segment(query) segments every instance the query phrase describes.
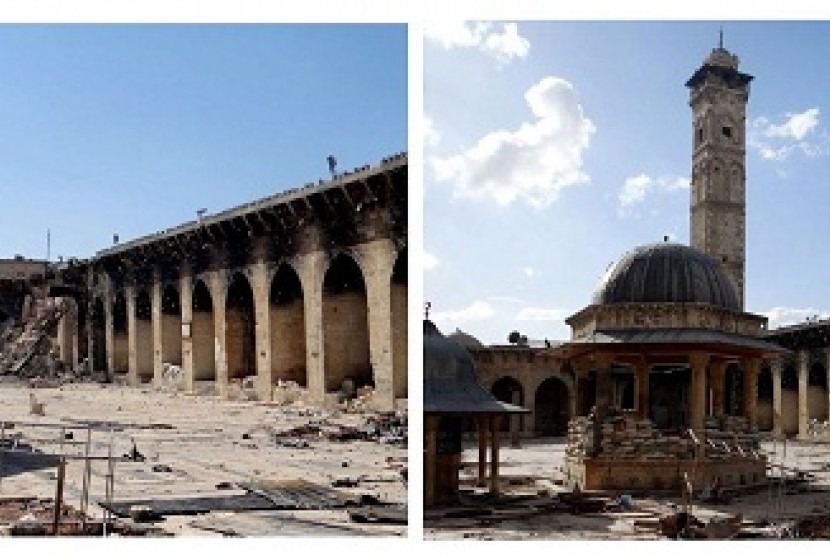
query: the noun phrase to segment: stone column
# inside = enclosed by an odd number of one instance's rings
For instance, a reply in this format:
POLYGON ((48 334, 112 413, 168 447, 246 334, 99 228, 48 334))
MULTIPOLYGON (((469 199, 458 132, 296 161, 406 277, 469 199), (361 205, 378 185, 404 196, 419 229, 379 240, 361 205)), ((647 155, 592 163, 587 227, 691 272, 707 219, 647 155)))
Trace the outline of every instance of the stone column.
MULTIPOLYGON (((115 372, 115 344, 113 314, 113 308, 115 296, 112 282, 108 275, 103 274, 101 278, 104 284, 104 292, 103 296, 105 323, 106 370, 108 376, 114 376, 115 372)), ((94 352, 90 351, 90 358, 94 360, 94 352)))
POLYGON ((299 256, 298 261, 298 273, 303 287, 306 345, 307 375, 307 386, 309 397, 312 403, 322 404, 325 397, 325 368, 323 306, 323 279, 325 271, 325 253, 317 250, 299 256))
POLYGON ((637 391, 637 416, 641 419, 649 419, 650 407, 650 365, 645 361, 640 361, 635 366, 635 371, 637 391))
POLYGON ((772 410, 773 422, 773 432, 776 437, 782 436, 783 432, 782 397, 782 382, 783 360, 780 358, 773 360, 771 366, 773 385, 773 406, 772 410))
POLYGON ((192 268, 187 262, 183 262, 181 266, 179 282, 180 290, 180 299, 182 318, 182 367, 184 375, 184 391, 191 394, 195 392, 193 341, 192 337, 193 331, 193 298, 192 291, 193 287, 192 268))
MULTIPOLYGON (((509 423, 511 439, 511 446, 514 448, 520 448, 520 442, 519 433, 521 424, 522 416, 521 414, 516 414, 509 417, 510 421, 509 423)), ((521 406, 521 391, 515 389, 512 393, 511 405, 521 406)))
POLYGON ((706 407, 706 370, 709 359, 709 354, 698 352, 693 352, 689 357, 691 376, 689 417, 690 427, 696 431, 700 431, 704 429, 704 423, 706 407))
POLYGON ((151 308, 152 350, 153 383, 157 388, 162 384, 163 356, 162 308, 162 281, 160 268, 154 267, 152 274, 152 279, 150 291, 151 308))
POLYGON ((425 490, 425 506, 431 506, 435 504, 436 492, 437 452, 437 424, 439 418, 431 415, 427 415, 424 420, 425 446, 424 478, 425 490))
POLYGON ((73 351, 73 339, 77 339, 76 311, 74 309, 74 299, 67 297, 61 297, 56 300, 56 303, 63 306, 63 313, 58 323, 58 328, 57 337, 60 356, 60 360, 66 367, 72 367, 74 358, 73 351))
POLYGON ((127 379, 129 385, 135 386, 140 384, 140 380, 138 372, 138 332, 136 312, 136 293, 134 285, 125 285, 124 289, 125 295, 127 315, 128 369, 128 374, 127 379))
POLYGON ((216 374, 216 391, 220 398, 227 399, 229 395, 228 360, 226 346, 226 309, 227 287, 227 278, 225 269, 206 271, 206 278, 213 302, 214 328, 214 350, 216 374))
POLYGON ((798 351, 798 434, 799 438, 807 438, 808 410, 808 390, 809 368, 809 353, 803 349, 798 351))
POLYGON ((499 459, 499 425, 500 415, 495 414, 490 417, 491 449, 491 460, 490 487, 489 492, 492 494, 499 494, 499 471, 498 467, 499 459))
POLYGON ((725 414, 725 386, 726 370, 728 365, 728 361, 713 361, 710 367, 710 384, 712 400, 712 415, 721 415, 725 414))
POLYGON ((268 268, 266 260, 259 260, 251 266, 251 282, 254 300, 256 359, 257 379, 257 398, 262 401, 271 401, 274 381, 273 373, 271 347, 270 316, 270 285, 268 268))
POLYGON ((487 470, 487 453, 489 429, 489 421, 487 416, 483 415, 479 415, 476 420, 478 432, 478 474, 477 485, 481 487, 486 486, 487 470))
POLYGON ((745 360, 743 367, 744 379, 743 390, 744 398, 743 403, 744 411, 744 415, 752 427, 757 426, 757 411, 758 389, 758 375, 760 371, 761 360, 757 358, 745 360))
POLYGON ((395 402, 394 396, 391 294, 391 278, 395 255, 394 246, 390 240, 385 238, 364 244, 360 249, 364 275, 366 283, 370 357, 370 361, 374 376, 375 388, 373 396, 373 403, 376 409, 383 411, 393 411, 395 402))

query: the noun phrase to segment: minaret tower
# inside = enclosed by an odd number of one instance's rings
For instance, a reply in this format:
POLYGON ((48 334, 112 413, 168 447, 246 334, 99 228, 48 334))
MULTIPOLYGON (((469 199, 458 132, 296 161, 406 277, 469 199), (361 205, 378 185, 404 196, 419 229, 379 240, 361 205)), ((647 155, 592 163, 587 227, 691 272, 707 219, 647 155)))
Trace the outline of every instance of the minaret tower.
POLYGON ((719 45, 707 57, 686 84, 690 91, 690 104, 693 114, 693 146, 691 190, 691 246, 705 252, 720 262, 733 282, 742 308, 744 308, 746 176, 746 109, 752 76, 738 71, 739 59, 723 47, 723 34, 721 30, 719 45))

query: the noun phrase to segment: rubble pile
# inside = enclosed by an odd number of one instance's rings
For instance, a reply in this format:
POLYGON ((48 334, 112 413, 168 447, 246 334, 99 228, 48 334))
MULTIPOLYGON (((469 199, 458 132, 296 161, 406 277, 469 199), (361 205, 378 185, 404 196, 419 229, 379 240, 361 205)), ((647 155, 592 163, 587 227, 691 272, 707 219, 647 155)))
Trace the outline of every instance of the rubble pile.
POLYGON ((287 443, 286 440, 303 440, 324 439, 330 441, 351 441, 358 440, 391 444, 407 444, 408 432, 407 418, 405 414, 390 413, 370 416, 359 426, 354 426, 332 423, 326 418, 312 420, 306 423, 282 431, 272 432, 273 436, 278 444, 294 447, 307 447, 307 444, 287 443))
POLYGON ((29 537, 52 536, 100 536, 113 534, 121 536, 166 536, 161 530, 152 527, 140 526, 117 520, 106 523, 99 519, 92 519, 70 505, 61 505, 60 516, 57 533, 54 526, 55 514, 54 500, 28 497, 15 498, 0 500, 0 537, 13 537, 20 536, 29 537))
POLYGON ((163 365, 161 379, 161 390, 174 392, 184 390, 184 373, 181 366, 169 363, 164 363, 163 365))
POLYGON ((27 299, 23 323, 7 327, 0 338, 2 350, 0 352, 0 375, 13 375, 24 378, 45 377, 56 377, 70 372, 58 358, 50 336, 56 329, 60 320, 67 308, 66 304, 58 299, 47 297, 44 291, 36 291, 34 297, 27 299))
POLYGON ((758 451, 760 447, 760 437, 756 427, 751 427, 747 419, 741 416, 717 416, 708 418, 705 423, 705 433, 706 443, 705 454, 708 459, 726 459, 737 456, 747 457, 749 456, 758 457, 758 451))
MULTIPOLYGON (((590 417, 578 417, 569 421, 566 457, 570 463, 579 463, 584 458, 598 456, 617 460, 690 459, 695 458, 695 441, 687 435, 671 435, 654 428, 652 421, 624 414, 606 417, 601 426, 600 454, 595 454, 593 445, 594 423, 590 417)), ((760 440, 757 430, 750 428, 744 417, 724 416, 707 420, 704 441, 705 445, 704 456, 711 459, 727 459, 737 457, 760 457, 758 453, 760 440)))
POLYGON ((273 402, 280 405, 291 405, 303 402, 305 401, 306 390, 295 381, 279 379, 273 389, 272 396, 273 402))
POLYGON ((830 441, 830 421, 820 421, 816 419, 809 419, 807 426, 807 432, 808 436, 815 440, 830 441))

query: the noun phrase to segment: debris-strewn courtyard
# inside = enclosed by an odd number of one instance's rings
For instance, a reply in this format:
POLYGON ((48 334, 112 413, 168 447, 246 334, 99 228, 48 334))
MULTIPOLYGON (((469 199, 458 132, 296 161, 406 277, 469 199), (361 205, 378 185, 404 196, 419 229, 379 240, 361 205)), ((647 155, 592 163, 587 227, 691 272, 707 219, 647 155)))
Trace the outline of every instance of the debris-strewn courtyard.
POLYGON ((830 443, 802 441, 763 442, 761 446, 769 456, 771 479, 767 487, 745 490, 731 489, 716 500, 711 492, 697 492, 691 506, 685 506, 680 492, 657 492, 633 496, 623 491, 588 491, 575 493, 565 485, 564 470, 566 443, 564 439, 525 440, 519 448, 504 446, 501 451, 500 480, 501 495, 489 496, 486 488, 475 488, 477 447, 465 444, 461 475, 462 491, 459 503, 451 507, 441 507, 425 510, 424 530, 426 539, 469 539, 492 540, 553 539, 615 540, 659 539, 683 537, 703 539, 758 538, 830 538, 830 443))
POLYGON ((405 416, 330 412, 297 404, 281 406, 250 401, 223 401, 216 398, 110 384, 76 383, 34 388, 17 381, 0 384, 0 467, 0 533, 5 534, 51 534, 56 494, 61 491, 60 532, 70 534, 65 528, 81 521, 87 534, 103 534, 102 528, 121 534, 257 536, 405 535, 407 489, 406 472, 405 416), (60 458, 66 456, 64 488, 59 488, 60 458))

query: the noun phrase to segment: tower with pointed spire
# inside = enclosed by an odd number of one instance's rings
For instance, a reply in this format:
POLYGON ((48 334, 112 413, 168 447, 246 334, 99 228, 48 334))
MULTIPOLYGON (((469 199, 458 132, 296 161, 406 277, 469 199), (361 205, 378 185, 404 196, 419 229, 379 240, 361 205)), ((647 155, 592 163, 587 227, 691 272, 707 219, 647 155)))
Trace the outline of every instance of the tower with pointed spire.
POLYGON ((739 58, 723 47, 723 32, 721 28, 718 46, 713 49, 686 84, 690 91, 690 104, 693 115, 693 147, 692 162, 690 232, 692 246, 705 252, 720 262, 735 287, 742 310, 745 302, 745 278, 746 140, 746 108, 753 76, 738 70, 739 58))

